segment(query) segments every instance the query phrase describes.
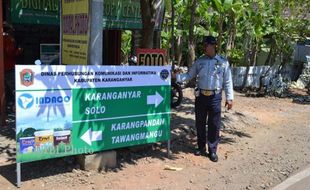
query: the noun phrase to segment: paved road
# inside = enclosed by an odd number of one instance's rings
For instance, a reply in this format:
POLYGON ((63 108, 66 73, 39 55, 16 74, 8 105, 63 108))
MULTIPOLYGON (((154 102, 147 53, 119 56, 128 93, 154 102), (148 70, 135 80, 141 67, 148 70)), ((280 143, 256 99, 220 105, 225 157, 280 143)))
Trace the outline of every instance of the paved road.
POLYGON ((283 182, 272 189, 273 190, 310 190, 310 166, 309 166, 304 169, 304 170, 289 178, 283 182))

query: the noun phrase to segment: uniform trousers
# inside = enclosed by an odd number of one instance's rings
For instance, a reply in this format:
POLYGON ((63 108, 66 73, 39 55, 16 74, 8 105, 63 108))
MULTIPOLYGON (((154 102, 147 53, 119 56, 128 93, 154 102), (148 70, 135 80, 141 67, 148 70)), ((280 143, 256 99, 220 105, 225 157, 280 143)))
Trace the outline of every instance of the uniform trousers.
POLYGON ((218 144, 220 139, 219 132, 220 134, 221 116, 221 107, 222 93, 218 93, 220 94, 215 94, 210 96, 206 96, 202 94, 199 95, 195 100, 195 114, 197 134, 198 144, 198 148, 201 152, 206 150, 206 142, 208 145, 208 149, 209 153, 216 153, 218 144), (207 139, 206 137, 206 122, 208 125, 207 139))

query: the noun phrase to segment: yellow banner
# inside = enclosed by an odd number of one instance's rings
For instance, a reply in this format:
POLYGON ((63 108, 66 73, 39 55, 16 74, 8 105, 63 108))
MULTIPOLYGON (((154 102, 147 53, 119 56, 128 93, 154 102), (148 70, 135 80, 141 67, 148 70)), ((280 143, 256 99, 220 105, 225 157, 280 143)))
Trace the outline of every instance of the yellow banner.
POLYGON ((62 64, 87 65, 88 61, 88 55, 90 35, 90 10, 89 6, 90 6, 89 0, 62 0, 62 60, 62 64))

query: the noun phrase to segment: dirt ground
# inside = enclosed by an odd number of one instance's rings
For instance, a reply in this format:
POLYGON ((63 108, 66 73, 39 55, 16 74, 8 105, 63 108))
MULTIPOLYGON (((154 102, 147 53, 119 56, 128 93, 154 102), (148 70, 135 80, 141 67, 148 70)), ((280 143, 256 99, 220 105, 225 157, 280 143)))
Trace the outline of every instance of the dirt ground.
MULTIPOLYGON (((221 137, 218 153, 220 162, 214 163, 205 157, 198 157, 193 155, 196 144, 193 99, 193 93, 191 89, 184 89, 184 100, 181 106, 172 111, 171 126, 172 133, 171 138, 171 145, 172 155, 168 159, 166 152, 166 143, 157 143, 142 150, 122 149, 117 151, 119 165, 116 169, 99 172, 80 170, 73 157, 69 157, 22 164, 22 189, 40 190, 45 189, 90 189, 94 190, 113 189, 147 189, 156 190, 173 189, 177 190, 188 189, 236 190, 243 189, 269 189, 283 181, 287 178, 310 164, 310 105, 294 101, 288 98, 284 99, 272 98, 260 98, 246 97, 242 94, 236 92, 234 109, 230 111, 223 110, 222 117, 223 119, 221 137), (179 171, 165 170, 165 167, 177 167, 183 169, 179 171)), ((16 179, 14 159, 15 153, 14 132, 11 127, 1 129, 0 140, 0 189, 16 189, 15 184, 16 179)), ((11 115, 9 122, 14 124, 14 116, 11 115)))

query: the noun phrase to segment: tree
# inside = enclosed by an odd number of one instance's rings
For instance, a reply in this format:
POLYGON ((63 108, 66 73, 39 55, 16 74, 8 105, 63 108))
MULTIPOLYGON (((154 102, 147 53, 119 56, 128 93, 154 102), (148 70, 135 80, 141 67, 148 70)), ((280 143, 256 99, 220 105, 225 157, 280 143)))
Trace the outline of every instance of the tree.
POLYGON ((172 5, 175 9, 175 16, 174 23, 171 23, 175 26, 173 36, 175 36, 175 42, 174 46, 175 50, 174 49, 175 55, 175 57, 177 65, 181 65, 183 54, 183 42, 187 37, 188 35, 185 29, 187 25, 188 21, 188 15, 187 11, 186 0, 174 0, 176 4, 172 5))
MULTIPOLYGON (((260 52, 270 53, 265 65, 274 65, 276 58, 280 58, 282 65, 288 63, 292 52, 292 45, 298 39, 310 35, 310 20, 307 13, 310 1, 294 0, 230 0, 213 0, 209 1, 199 0, 170 0, 170 7, 165 10, 172 11, 166 14, 167 18, 164 27, 162 36, 165 43, 171 44, 163 46, 167 48, 174 47, 175 57, 177 64, 181 64, 186 60, 189 67, 196 57, 203 53, 203 48, 198 42, 206 35, 211 35, 218 36, 218 49, 221 54, 225 52, 231 62, 238 66, 247 66, 247 72, 251 66, 257 65, 257 58, 260 52)), ((245 85, 249 77, 246 76, 244 80, 245 85)))
POLYGON ((258 54, 259 49, 258 47, 264 35, 263 30, 263 14, 265 10, 265 4, 263 0, 254 0, 249 3, 249 4, 246 10, 244 19, 245 17, 244 25, 245 23, 244 34, 244 51, 246 52, 244 56, 244 63, 246 63, 246 71, 245 75, 243 79, 243 83, 241 88, 244 89, 246 86, 250 69, 250 66, 255 66, 256 64, 257 52, 258 54))
POLYGON ((142 48, 153 48, 153 41, 155 24, 156 6, 155 2, 157 1, 155 0, 140 0, 141 9, 142 25, 142 48))
POLYGON ((240 0, 236 0, 231 3, 232 4, 227 4, 229 8, 228 7, 228 12, 227 16, 228 22, 227 21, 228 26, 227 33, 227 41, 225 51, 227 57, 230 57, 231 55, 231 51, 234 50, 236 41, 237 33, 240 28, 236 28, 238 27, 237 23, 240 19, 240 18, 243 14, 245 10, 245 7, 249 5, 246 3, 244 3, 240 0))
POLYGON ((217 28, 218 37, 217 41, 218 51, 220 54, 222 51, 222 44, 225 31, 224 26, 224 24, 230 26, 229 30, 229 34, 230 34, 228 39, 227 48, 230 50, 234 45, 234 40, 236 36, 236 26, 238 17, 240 16, 244 8, 243 3, 241 0, 212 0, 211 3, 212 9, 216 12, 215 16, 217 28))
POLYGON ((191 66, 195 60, 196 57, 195 52, 195 45, 196 47, 194 34, 195 16, 197 4, 197 0, 191 0, 193 1, 188 1, 190 2, 189 4, 191 12, 190 17, 189 30, 188 45, 189 53, 188 66, 191 66))

